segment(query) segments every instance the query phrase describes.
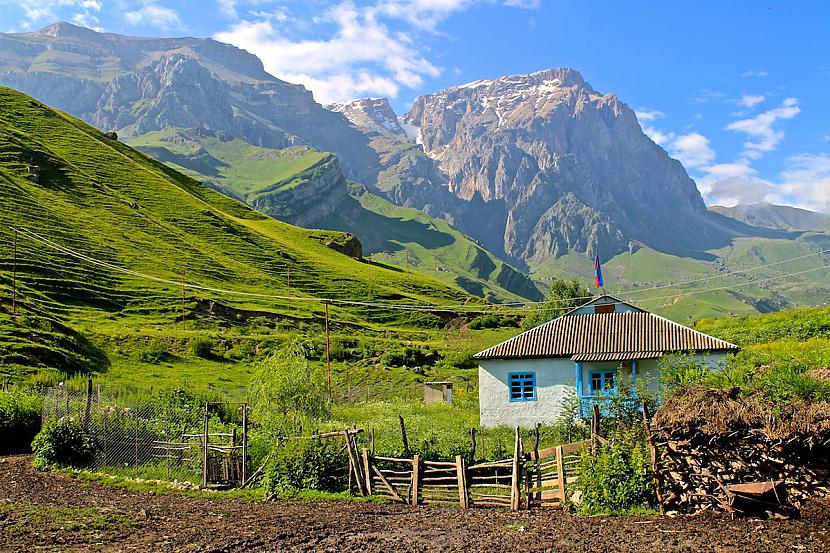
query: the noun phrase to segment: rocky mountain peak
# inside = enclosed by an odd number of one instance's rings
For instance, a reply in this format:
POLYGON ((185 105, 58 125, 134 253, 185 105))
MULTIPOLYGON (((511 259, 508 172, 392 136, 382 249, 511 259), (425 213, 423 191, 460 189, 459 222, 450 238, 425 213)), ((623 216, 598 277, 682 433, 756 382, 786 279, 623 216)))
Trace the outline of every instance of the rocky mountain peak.
POLYGON ((406 137, 406 133, 399 121, 398 117, 394 112, 387 98, 362 98, 336 103, 325 106, 328 110, 342 114, 354 125, 363 130, 383 135, 394 135, 398 137, 406 137))
POLYGON ((42 28, 34 33, 35 34, 43 35, 56 38, 62 38, 71 37, 78 38, 94 36, 101 34, 93 30, 66 22, 58 22, 42 28))

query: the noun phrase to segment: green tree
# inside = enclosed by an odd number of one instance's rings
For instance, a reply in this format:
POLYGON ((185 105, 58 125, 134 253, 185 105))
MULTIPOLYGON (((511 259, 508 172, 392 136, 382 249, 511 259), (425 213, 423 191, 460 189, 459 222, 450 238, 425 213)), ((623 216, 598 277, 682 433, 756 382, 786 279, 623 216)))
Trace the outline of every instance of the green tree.
POLYGON ((300 348, 291 346, 257 364, 254 368, 250 388, 252 394, 256 419, 262 423, 268 431, 275 435, 296 434, 303 426, 308 427, 310 423, 327 419, 330 415, 330 407, 327 394, 326 376, 322 369, 314 367, 305 357, 300 348))
POLYGON ((522 325, 523 329, 529 329, 561 316, 570 310, 587 302, 593 295, 589 289, 581 285, 579 280, 575 279, 555 279, 551 284, 544 302, 538 306, 527 316, 522 325))

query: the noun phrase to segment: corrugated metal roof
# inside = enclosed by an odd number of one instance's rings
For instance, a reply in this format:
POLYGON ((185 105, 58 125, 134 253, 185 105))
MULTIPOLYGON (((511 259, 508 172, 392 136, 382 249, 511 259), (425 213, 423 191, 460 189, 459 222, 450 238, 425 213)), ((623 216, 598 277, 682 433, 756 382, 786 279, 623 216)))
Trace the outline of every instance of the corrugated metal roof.
POLYGON ((572 356, 571 360, 580 362, 585 361, 613 361, 637 359, 655 359, 661 357, 664 352, 613 352, 611 353, 579 353, 572 356))
POLYGON ((647 312, 632 313, 617 313, 574 315, 559 317, 476 354, 474 359, 496 359, 568 357, 578 354, 628 354, 632 355, 692 351, 737 351, 740 347, 647 312))

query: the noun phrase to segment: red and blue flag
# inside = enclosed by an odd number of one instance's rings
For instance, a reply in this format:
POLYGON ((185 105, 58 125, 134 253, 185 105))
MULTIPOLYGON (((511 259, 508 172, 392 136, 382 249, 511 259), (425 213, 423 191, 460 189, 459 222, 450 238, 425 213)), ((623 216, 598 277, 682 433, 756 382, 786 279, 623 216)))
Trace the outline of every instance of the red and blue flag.
POLYGON ((598 255, 596 255, 595 260, 595 287, 600 289, 603 285, 603 280, 600 259, 598 255))

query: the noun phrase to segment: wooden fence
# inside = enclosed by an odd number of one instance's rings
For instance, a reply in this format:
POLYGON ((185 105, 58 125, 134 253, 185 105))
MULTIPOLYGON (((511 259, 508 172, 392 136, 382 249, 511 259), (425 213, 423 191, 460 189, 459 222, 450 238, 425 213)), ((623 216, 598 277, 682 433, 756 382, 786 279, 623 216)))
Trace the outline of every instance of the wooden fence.
POLYGON ((393 501, 413 505, 437 503, 456 504, 465 509, 479 506, 508 507, 514 510, 536 507, 562 507, 567 499, 567 488, 578 479, 581 453, 591 448, 593 441, 589 440, 523 453, 519 431, 517 428, 514 457, 468 466, 462 456, 457 456, 454 461, 426 461, 415 455, 411 458, 397 458, 372 455, 367 448, 363 448, 361 462, 350 470, 364 480, 357 483, 361 494, 378 495, 393 501))

